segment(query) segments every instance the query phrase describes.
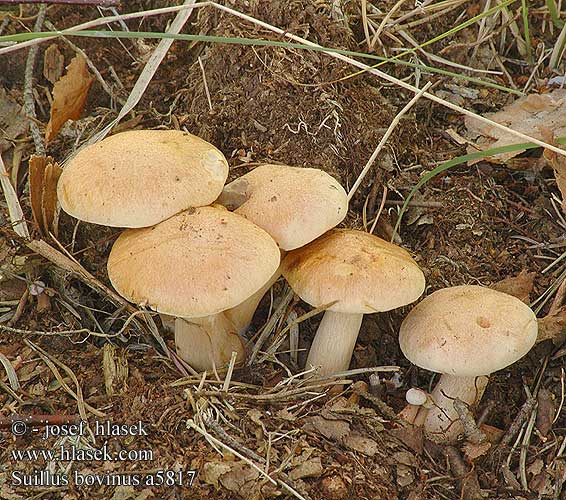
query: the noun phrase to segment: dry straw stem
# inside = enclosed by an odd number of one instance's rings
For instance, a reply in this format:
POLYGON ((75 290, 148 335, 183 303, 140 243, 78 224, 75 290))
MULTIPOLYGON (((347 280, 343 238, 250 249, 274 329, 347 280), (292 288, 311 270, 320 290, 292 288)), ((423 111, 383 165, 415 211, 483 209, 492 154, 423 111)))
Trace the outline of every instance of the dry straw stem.
POLYGON ((433 83, 429 82, 403 107, 403 108, 394 118, 374 151, 355 182, 348 194, 348 201, 350 201, 358 188, 370 169, 378 155, 383 148, 396 127, 400 121, 401 117, 409 111, 412 107, 430 87, 433 83))
POLYGON ((17 194, 10 180, 10 177, 3 162, 1 155, 0 156, 0 180, 6 201, 12 226, 17 235, 25 239, 29 239, 30 235, 17 194))

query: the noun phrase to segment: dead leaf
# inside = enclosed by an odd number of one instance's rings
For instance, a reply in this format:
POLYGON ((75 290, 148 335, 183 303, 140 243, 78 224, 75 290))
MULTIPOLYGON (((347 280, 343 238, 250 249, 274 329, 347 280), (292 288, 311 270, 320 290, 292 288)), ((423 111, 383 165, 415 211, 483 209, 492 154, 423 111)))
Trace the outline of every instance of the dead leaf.
POLYGON ((313 431, 318 433, 329 439, 339 441, 349 434, 350 427, 347 421, 335 419, 336 420, 327 419, 317 415, 318 416, 308 417, 304 419, 303 429, 309 431, 313 431))
POLYGON ((29 166, 30 176, 30 196, 33 216, 40 233, 44 237, 48 237, 51 230, 57 237, 57 229, 54 224, 56 211, 57 199, 57 183, 62 171, 61 167, 50 157, 34 156, 30 158, 29 166))
MULTIPOLYGON (((537 139, 544 140, 538 126, 543 125, 553 131, 556 138, 566 135, 566 89, 557 89, 549 93, 544 95, 534 94, 519 98, 497 113, 489 113, 484 116, 489 119, 531 136, 537 139)), ((466 116, 465 123, 469 133, 474 138, 482 135, 476 144, 481 150, 509 145, 519 142, 515 136, 494 126, 480 121, 472 117, 466 116)), ((503 162, 520 154, 524 150, 498 154, 491 159, 495 162, 503 162)), ((473 147, 472 152, 477 151, 473 147)))
POLYGON ((370 438, 357 433, 352 432, 346 436, 343 440, 343 444, 347 447, 355 451, 357 451, 366 455, 372 457, 376 454, 378 450, 378 446, 377 442, 370 438))
POLYGON ((12 147, 12 141, 27 131, 28 127, 28 121, 21 106, 8 94, 4 88, 0 87, 0 153, 6 151, 12 147))
POLYGON ((541 342, 545 340, 551 340, 558 347, 566 341, 566 305, 553 313, 551 313, 538 321, 539 330, 537 338, 537 342, 541 342))
POLYGON ((51 141, 57 134, 66 121, 70 119, 75 120, 79 118, 83 111, 89 89, 94 79, 89 72, 86 61, 82 55, 77 54, 73 59, 67 68, 67 73, 55 83, 53 90, 53 99, 51 110, 50 120, 46 128, 45 137, 46 142, 51 141))
MULTIPOLYGON (((553 169, 558 187, 562 196, 562 209, 565 214, 566 212, 566 158, 563 156, 556 153, 556 152, 545 149, 543 155, 544 158, 553 169)), ((544 140, 548 143, 556 146, 557 144, 555 138, 556 136, 554 132, 546 126, 539 126, 539 130, 540 130, 544 140)))
POLYGON ((487 441, 480 443, 473 443, 468 440, 462 447, 466 460, 471 463, 472 462, 479 457, 484 455, 488 452, 492 445, 487 441))
POLYGON ((520 274, 516 276, 506 278, 492 285, 491 288, 498 291, 517 297, 523 302, 528 304, 530 301, 530 294, 532 291, 534 283, 534 279, 536 274, 535 272, 527 272, 526 270, 522 270, 520 274))
POLYGON ((316 457, 306 461, 302 464, 295 468, 290 471, 288 475, 291 480, 296 480, 311 477, 318 477, 322 474, 323 470, 321 461, 321 457, 316 457))
POLYGON ((546 437, 551 430, 556 411, 552 392, 545 388, 541 388, 537 397, 538 403, 538 408, 536 418, 536 428, 543 437, 546 437))
POLYGON ((346 486, 344 482, 340 476, 330 476, 324 478, 321 483, 322 488, 324 496, 324 498, 328 498, 330 500, 340 500, 346 498, 348 491, 346 486))
POLYGON ((64 57, 60 51, 56 44, 51 44, 45 51, 44 55, 43 74, 46 79, 53 84, 60 79, 63 73, 64 65, 64 57))
POLYGON ((422 427, 418 426, 408 426, 400 428, 391 430, 390 433, 398 439, 404 444, 410 448, 418 454, 421 454, 423 451, 423 446, 424 442, 423 431, 422 427))

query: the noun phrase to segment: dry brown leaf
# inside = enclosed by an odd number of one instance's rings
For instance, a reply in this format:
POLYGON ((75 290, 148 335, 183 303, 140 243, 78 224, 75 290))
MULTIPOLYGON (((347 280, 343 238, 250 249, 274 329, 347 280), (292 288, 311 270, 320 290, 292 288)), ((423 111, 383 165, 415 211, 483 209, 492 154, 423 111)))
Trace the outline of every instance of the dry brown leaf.
MULTIPOLYGON (((549 165, 553 168, 558 187, 562 196, 562 209, 565 214, 566 212, 566 158, 563 156, 549 150, 545 150, 543 156, 549 165)), ((539 128, 545 141, 553 145, 557 145, 555 138, 556 136, 554 132, 546 126, 539 126, 539 128)))
MULTIPOLYGON (((555 137, 561 137, 566 135, 566 89, 557 89, 552 92, 543 95, 533 94, 519 98, 499 112, 484 115, 491 120, 540 140, 544 140, 541 132, 538 127, 542 125, 553 131, 555 137)), ((468 132, 475 137, 482 136, 477 140, 477 145, 481 150, 505 146, 518 143, 517 138, 512 134, 471 117, 466 116, 465 121, 468 132)), ((496 155, 491 159, 496 162, 503 162, 520 154, 523 151, 515 151, 496 155)), ((475 152, 476 148, 472 148, 469 152, 475 152)))
POLYGON ((67 68, 66 74, 55 83, 53 90, 53 99, 51 110, 50 120, 46 128, 45 137, 46 142, 50 142, 68 119, 74 120, 78 119, 83 111, 89 89, 94 79, 89 72, 86 61, 82 55, 77 54, 73 59, 67 68))
POLYGON ((64 57, 58 48, 56 44, 51 44, 45 51, 44 55, 43 74, 46 79, 53 84, 61 78, 64 68, 64 57))
POLYGON ((340 476, 336 475, 337 476, 329 476, 324 478, 321 483, 322 490, 325 498, 332 500, 339 500, 347 498, 348 489, 347 489, 346 485, 340 476))
POLYGON ((534 283, 534 279, 536 274, 535 272, 527 272, 526 270, 522 270, 520 274, 516 276, 506 278, 492 285, 491 288, 498 291, 517 297, 522 301, 528 304, 530 301, 530 294, 532 291, 534 283))
POLYGON ((304 419, 303 429, 309 431, 314 431, 329 439, 339 441, 349 434, 350 428, 348 422, 341 420, 330 420, 317 415, 317 416, 308 417, 304 419))
POLYGON ((537 399, 538 405, 536 420, 536 427, 542 437, 546 437, 551 430, 556 411, 552 392, 545 388, 540 389, 537 399))
POLYGON ((377 442, 370 438, 354 432, 352 432, 343 439, 343 444, 347 447, 355 451, 357 451, 366 455, 372 457, 376 454, 378 450, 378 446, 377 442))
POLYGON ((42 207, 43 225, 48 231, 52 230, 56 237, 58 234, 57 226, 55 223, 55 219, 57 204, 57 184, 62 171, 61 167, 56 163, 51 161, 47 165, 44 174, 42 200, 42 207))
POLYGON ((318 477, 323 473, 323 469, 320 457, 316 457, 306 461, 300 465, 289 472, 289 478, 294 481, 300 479, 311 477, 318 477))
POLYGON ((547 340, 552 340, 555 346, 559 346, 566 342, 566 306, 565 306, 558 309, 556 312, 550 313, 545 317, 538 320, 539 331, 537 338, 537 342, 541 342, 547 340))
POLYGON ((467 461, 471 463, 472 462, 479 457, 484 455, 488 452, 492 445, 487 441, 480 443, 473 443, 468 441, 462 446, 462 450, 467 461))
POLYGON ((48 237, 51 230, 57 235, 57 230, 53 225, 55 218, 57 199, 57 183, 62 170, 57 163, 55 163, 51 157, 34 156, 30 158, 29 166, 30 176, 30 196, 33 216, 39 231, 43 237, 48 237))

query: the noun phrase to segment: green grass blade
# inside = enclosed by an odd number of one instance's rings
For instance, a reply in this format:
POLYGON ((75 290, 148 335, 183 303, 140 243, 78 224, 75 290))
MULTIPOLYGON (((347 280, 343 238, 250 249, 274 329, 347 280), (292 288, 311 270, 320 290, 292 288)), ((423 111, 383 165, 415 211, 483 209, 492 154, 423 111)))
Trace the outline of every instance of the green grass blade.
MULTIPOLYGON (((409 203, 418 190, 433 178, 453 167, 460 165, 469 161, 481 159, 503 153, 520 151, 538 148, 541 146, 528 142, 499 147, 460 156, 439 165, 422 177, 409 194, 402 205, 396 222, 391 239, 392 242, 398 232, 402 218, 407 209, 409 203)), ((566 137, 556 139, 559 144, 566 144, 566 137)))
MULTIPOLYGON (((319 51, 334 52, 353 57, 377 60, 383 64, 388 62, 418 69, 424 72, 435 73, 463 80, 480 86, 484 86, 520 96, 524 95, 521 91, 509 88, 489 80, 463 75, 439 68, 380 56, 342 49, 337 49, 322 47, 313 47, 306 44, 258 39, 226 37, 207 35, 176 34, 152 32, 135 32, 95 30, 64 31, 50 31, 35 33, 22 33, 11 35, 0 36, 0 43, 23 42, 38 38, 44 38, 64 36, 94 37, 101 38, 136 38, 157 39, 170 38, 178 40, 246 45, 269 46, 319 51)), ((345 79, 353 77, 366 72, 362 70, 348 75, 345 79)))

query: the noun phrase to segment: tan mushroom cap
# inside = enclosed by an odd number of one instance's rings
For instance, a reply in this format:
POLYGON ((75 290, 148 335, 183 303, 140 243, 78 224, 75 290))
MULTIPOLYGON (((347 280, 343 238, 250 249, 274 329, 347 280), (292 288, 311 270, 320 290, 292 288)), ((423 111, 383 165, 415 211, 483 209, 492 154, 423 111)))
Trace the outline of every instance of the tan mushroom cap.
POLYGON ((261 288, 270 278, 279 266, 280 252, 274 240, 264 231, 241 216, 216 207, 202 207, 182 212, 153 227, 127 230, 120 235, 113 246, 108 261, 108 274, 113 286, 123 297, 137 304, 144 304, 161 313, 188 318, 212 315, 237 305, 261 288))
POLYGON ((58 197, 64 211, 81 220, 98 224, 117 227, 148 227, 190 207, 204 206, 213 202, 221 192, 228 175, 228 164, 222 153, 211 144, 189 133, 173 130, 142 130, 119 133, 81 150, 64 169, 58 184, 58 197))
POLYGON ((400 344, 402 352, 413 363, 420 367, 436 372, 459 376, 475 376, 486 375, 506 367, 524 356, 535 343, 537 335, 537 318, 531 309, 519 299, 510 295, 484 287, 472 285, 465 285, 447 288, 436 291, 413 308, 403 322, 400 331, 400 344))
POLYGON ((406 250, 368 233, 355 230, 336 229, 329 232, 305 247, 290 252, 283 261, 283 274, 294 291, 306 302, 317 307, 336 301, 328 310, 344 313, 366 314, 391 310, 413 302, 423 293, 425 286, 425 279, 421 270, 406 250))
POLYGON ((269 233, 283 250, 291 250, 305 245, 340 223, 347 216, 348 204, 347 196, 342 186, 330 175, 320 169, 292 167, 283 165, 264 164, 226 185, 218 202, 255 223, 269 233))

